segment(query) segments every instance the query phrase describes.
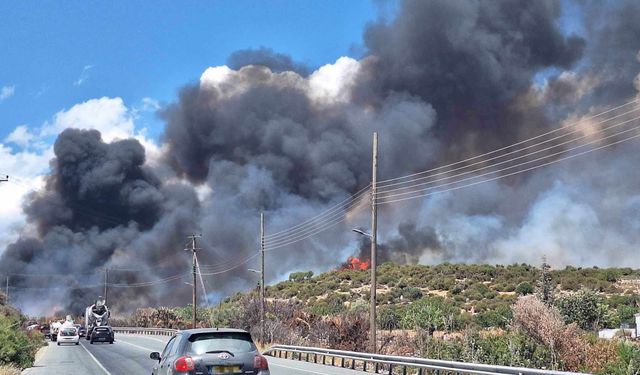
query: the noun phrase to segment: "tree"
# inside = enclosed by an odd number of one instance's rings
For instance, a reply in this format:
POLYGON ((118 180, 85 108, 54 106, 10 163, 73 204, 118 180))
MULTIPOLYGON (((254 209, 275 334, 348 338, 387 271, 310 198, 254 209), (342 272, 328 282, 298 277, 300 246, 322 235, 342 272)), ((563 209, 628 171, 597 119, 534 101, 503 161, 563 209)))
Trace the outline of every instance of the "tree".
POLYGON ((407 329, 424 330, 429 336, 437 329, 442 329, 446 327, 447 320, 446 319, 451 312, 451 308, 445 304, 442 298, 423 298, 410 304, 405 311, 401 319, 401 326, 407 329))
POLYGON ((612 316, 609 312, 607 307, 603 302, 602 298, 598 296, 595 292, 588 290, 582 290, 578 292, 558 298, 555 304, 560 312, 563 318, 566 323, 575 323, 581 328, 587 330, 596 330, 608 325, 611 321, 612 316))
POLYGON ((550 271, 551 268, 549 264, 547 263, 546 256, 542 257, 543 262, 541 266, 541 276, 538 283, 538 288, 537 293, 539 297, 545 304, 550 305, 553 303, 553 296, 554 286, 550 271))
POLYGON ((521 295, 526 295, 534 293, 534 287, 528 282, 522 282, 517 286, 515 290, 516 294, 521 295))

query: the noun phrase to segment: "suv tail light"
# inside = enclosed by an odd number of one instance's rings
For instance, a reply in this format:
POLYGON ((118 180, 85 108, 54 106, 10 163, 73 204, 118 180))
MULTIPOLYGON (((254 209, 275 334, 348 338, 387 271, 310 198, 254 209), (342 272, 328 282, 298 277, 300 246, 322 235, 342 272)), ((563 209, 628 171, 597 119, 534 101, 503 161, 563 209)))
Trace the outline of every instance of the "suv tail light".
POLYGON ((194 363, 193 359, 189 356, 185 356, 178 358, 174 363, 174 367, 176 371, 181 371, 181 372, 194 370, 194 363))
POLYGON ((268 363, 266 359, 266 358, 261 355, 256 355, 254 358, 254 368, 258 370, 268 370, 268 363))

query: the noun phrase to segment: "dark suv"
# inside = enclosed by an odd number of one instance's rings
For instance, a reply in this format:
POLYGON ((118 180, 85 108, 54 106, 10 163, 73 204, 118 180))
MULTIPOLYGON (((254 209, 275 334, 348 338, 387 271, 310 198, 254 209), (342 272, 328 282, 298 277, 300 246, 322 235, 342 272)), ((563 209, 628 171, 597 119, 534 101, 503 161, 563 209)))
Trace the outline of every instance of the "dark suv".
POLYGON ((258 351, 249 333, 243 330, 224 328, 206 328, 180 331, 169 340, 162 353, 152 352, 150 358, 159 361, 152 369, 152 375, 163 375, 174 374, 178 375, 213 374, 221 373, 228 374, 243 374, 270 375, 267 360, 258 351))
POLYGON ((111 327, 107 326, 102 326, 100 327, 96 327, 91 331, 89 339, 91 344, 95 342, 108 342, 113 345, 114 339, 114 333, 111 327))

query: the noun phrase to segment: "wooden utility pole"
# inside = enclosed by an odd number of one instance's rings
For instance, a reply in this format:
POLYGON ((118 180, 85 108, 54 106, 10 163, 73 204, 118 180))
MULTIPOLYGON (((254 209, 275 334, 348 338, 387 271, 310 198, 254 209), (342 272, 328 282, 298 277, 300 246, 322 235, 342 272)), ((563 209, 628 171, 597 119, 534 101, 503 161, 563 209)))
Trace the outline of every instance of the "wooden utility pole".
POLYGON ((6 279, 6 285, 5 289, 6 299, 6 305, 9 305, 9 276, 7 276, 6 279))
POLYGON ((187 249, 192 251, 192 277, 192 317, 193 321, 192 324, 192 328, 196 328, 197 326, 197 282, 196 284, 197 278, 197 267, 196 254, 197 248, 196 239, 201 237, 201 235, 194 234, 188 237, 191 239, 191 249, 187 249))
POLYGON ((265 228, 264 213, 261 213, 260 218, 261 232, 260 239, 261 265, 261 308, 261 342, 264 343, 265 341, 265 277, 265 228))
POLYGON ((105 268, 104 283, 104 296, 105 304, 108 305, 107 301, 108 293, 108 287, 107 289, 108 281, 108 268, 105 268))
POLYGON ((372 176, 371 193, 371 205, 372 221, 371 244, 371 262, 370 260, 371 274, 370 303, 370 337, 371 353, 377 353, 376 316, 376 293, 377 289, 376 268, 377 242, 377 202, 376 197, 377 193, 376 189, 377 179, 377 165, 378 143, 378 133, 374 131, 373 138, 372 176))

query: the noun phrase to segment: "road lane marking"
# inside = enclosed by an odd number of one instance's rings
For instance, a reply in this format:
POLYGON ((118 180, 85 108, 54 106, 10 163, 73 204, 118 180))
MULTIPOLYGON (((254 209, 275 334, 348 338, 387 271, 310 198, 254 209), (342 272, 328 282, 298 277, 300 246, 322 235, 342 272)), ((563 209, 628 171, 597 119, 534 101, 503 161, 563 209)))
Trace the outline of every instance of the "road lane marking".
POLYGON ((166 345, 167 341, 144 335, 139 335, 123 334, 119 334, 119 336, 132 337, 140 337, 160 342, 166 345))
POLYGON ((83 344, 80 344, 81 347, 86 351, 99 367, 103 370, 105 374, 110 375, 112 375, 97 359, 83 344))
POLYGON ((119 339, 118 342, 133 346, 140 349, 151 352, 159 351, 157 350, 148 348, 131 343, 125 341, 121 339, 119 339))
POLYGON ((290 369, 298 371, 306 372, 315 374, 324 375, 329 375, 329 373, 313 371, 311 370, 307 370, 299 368, 282 365, 280 364, 270 363, 269 366, 281 367, 290 369))

